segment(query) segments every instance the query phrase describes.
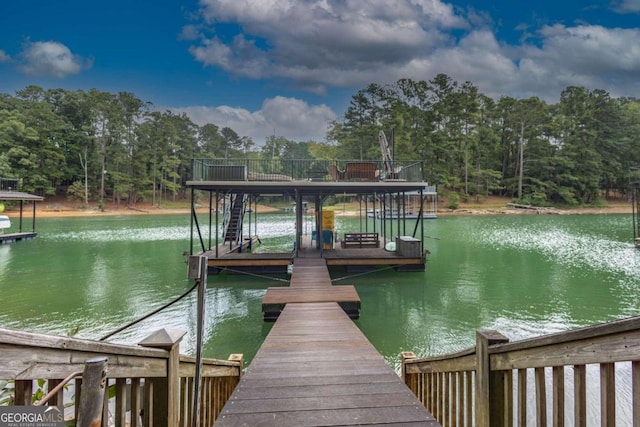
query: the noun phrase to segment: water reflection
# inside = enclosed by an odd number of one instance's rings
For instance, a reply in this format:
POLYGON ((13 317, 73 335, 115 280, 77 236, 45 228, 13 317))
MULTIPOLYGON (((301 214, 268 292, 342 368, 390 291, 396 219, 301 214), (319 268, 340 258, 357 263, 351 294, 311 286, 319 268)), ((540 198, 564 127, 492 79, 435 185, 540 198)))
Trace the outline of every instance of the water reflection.
MULTIPOLYGON (((494 328, 515 340, 637 314, 640 303, 640 253, 629 244, 630 223, 625 216, 594 216, 572 217, 529 216, 525 217, 450 217, 427 223, 425 234, 442 240, 426 239, 426 247, 431 253, 425 273, 398 273, 384 269, 364 276, 354 276, 337 283, 355 284, 362 300, 362 317, 356 323, 391 364, 397 365, 400 351, 411 350, 420 356, 457 351, 475 344, 475 329, 494 328)), ((0 248, 0 287, 5 303, 0 314, 0 325, 65 335, 77 326, 80 337, 97 338, 171 300, 189 288, 182 251, 189 249, 189 216, 134 217, 41 220, 38 240, 0 248)), ((208 276, 205 356, 225 358, 231 353, 243 353, 249 361, 272 326, 261 321, 261 300, 267 287, 282 284, 275 280, 234 275, 208 276)), ((182 351, 193 352, 195 335, 195 296, 189 296, 174 306, 114 337, 115 342, 136 343, 161 326, 187 329, 182 351)), ((293 214, 260 215, 257 230, 263 244, 261 251, 292 251, 293 214)), ((337 230, 359 229, 359 219, 337 217, 337 230)), ((334 277, 350 275, 341 270, 333 272, 334 277)))
POLYGON ((5 276, 9 270, 9 263, 10 265, 12 255, 11 250, 11 244, 0 244, 0 281, 5 280, 5 276))

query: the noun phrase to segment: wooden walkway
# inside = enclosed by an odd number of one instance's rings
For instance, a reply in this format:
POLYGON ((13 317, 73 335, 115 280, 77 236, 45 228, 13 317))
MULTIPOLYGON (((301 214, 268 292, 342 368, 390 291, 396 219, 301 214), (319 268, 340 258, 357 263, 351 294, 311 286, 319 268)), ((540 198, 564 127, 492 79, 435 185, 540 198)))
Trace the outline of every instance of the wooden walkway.
MULTIPOLYGON (((216 422, 215 426, 316 426, 389 424, 411 426, 439 426, 436 421, 349 318, 336 302, 287 303, 216 422)), ((330 286, 329 274, 323 259, 296 260, 291 286, 303 288, 311 283, 321 286, 330 286)))
POLYGON ((354 286, 348 285, 332 286, 330 276, 325 261, 320 259, 297 258, 294 263, 294 268, 289 287, 269 287, 263 299, 262 308, 264 320, 275 320, 283 310, 286 304, 295 303, 336 302, 353 319, 359 318, 360 312, 360 299, 354 286))

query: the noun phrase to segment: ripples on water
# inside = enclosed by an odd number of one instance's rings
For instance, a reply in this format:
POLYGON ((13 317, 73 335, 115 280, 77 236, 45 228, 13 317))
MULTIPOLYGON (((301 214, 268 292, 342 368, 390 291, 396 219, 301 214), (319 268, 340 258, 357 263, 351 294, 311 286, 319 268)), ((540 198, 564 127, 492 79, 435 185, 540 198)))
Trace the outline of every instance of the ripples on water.
POLYGON ((605 236, 593 234, 576 234, 557 227, 547 227, 541 222, 534 227, 507 227, 499 229, 484 230, 477 235, 479 241, 497 248, 505 248, 540 252, 549 259, 572 267, 587 268, 621 274, 621 285, 637 285, 637 277, 640 277, 640 252, 629 242, 613 240, 605 236))
MULTIPOLYGON (((476 328, 497 329, 513 341, 637 314, 640 306, 640 252, 630 243, 631 221, 627 216, 603 216, 565 217, 531 216, 523 217, 452 217, 426 223, 425 234, 441 240, 426 239, 426 246, 432 253, 425 273, 379 272, 339 282, 356 285, 363 301, 362 318, 356 322, 391 365, 398 367, 399 351, 411 350, 422 356, 452 352, 473 345, 476 328)), ((189 287, 182 251, 189 249, 189 218, 182 216, 40 220, 37 240, 0 247, 0 291, 5 292, 5 309, 0 314, 1 325, 61 334, 81 325, 79 337, 96 338, 176 297, 189 287)), ((225 358, 231 353, 244 352, 249 361, 272 326, 262 322, 260 303, 266 288, 280 282, 242 276, 208 276, 205 356, 225 358)), ((195 298, 191 295, 174 306, 116 337, 116 342, 136 343, 160 326, 187 330, 181 350, 191 354, 195 347, 195 298)), ((293 215, 261 215, 257 232, 263 243, 259 250, 291 251, 295 228, 293 215)), ((336 218, 337 230, 358 229, 357 219, 336 218)), ((310 218, 305 219, 302 233, 311 233, 310 218)), ((203 239, 208 240, 209 230, 201 221, 203 239)))

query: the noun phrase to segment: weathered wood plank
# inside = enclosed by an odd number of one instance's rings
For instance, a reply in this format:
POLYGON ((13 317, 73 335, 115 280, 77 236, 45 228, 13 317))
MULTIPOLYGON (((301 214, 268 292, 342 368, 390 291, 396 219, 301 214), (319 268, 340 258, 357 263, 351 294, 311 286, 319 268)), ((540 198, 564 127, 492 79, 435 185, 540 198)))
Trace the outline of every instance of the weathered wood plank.
POLYGON ((410 393, 396 393, 364 394, 364 395, 340 393, 340 394, 320 397, 312 396, 275 397, 266 399, 234 399, 231 409, 224 408, 222 414, 236 414, 270 412, 276 412, 316 410, 327 410, 356 409, 370 406, 379 408, 386 407, 410 407, 415 405, 415 401, 410 393))
POLYGON ((360 299, 354 286, 348 285, 340 285, 342 286, 320 287, 298 287, 294 288, 282 287, 268 287, 262 302, 263 306, 268 305, 296 303, 333 302, 355 302, 360 303, 360 299))
POLYGON ((527 369, 519 369, 517 379, 518 377, 518 392, 518 424, 517 422, 518 427, 527 427, 527 369))
POLYGON ((98 341, 92 341, 79 339, 75 338, 54 336, 3 328, 0 328, 0 343, 5 349, 4 345, 9 345, 27 347, 31 349, 36 348, 67 350, 71 350, 101 355, 107 354, 114 355, 127 355, 154 358, 166 358, 166 352, 158 349, 151 349, 134 346, 129 346, 114 344, 98 341))
POLYGON ((412 374, 416 373, 437 372, 458 372, 475 370, 476 360, 475 354, 468 355, 448 360, 436 360, 428 362, 413 362, 406 364, 406 372, 412 374))
POLYGON ((301 427, 310 426, 357 425, 390 424, 399 425, 406 423, 417 423, 423 427, 440 426, 434 419, 424 419, 424 408, 415 406, 402 406, 395 408, 384 407, 380 408, 366 408, 335 410, 316 410, 246 414, 233 414, 229 415, 223 414, 216 420, 216 425, 233 426, 261 425, 266 426, 297 426, 301 427))
POLYGON ((500 353, 492 353, 491 360, 491 369, 496 370, 517 369, 529 367, 561 366, 569 364, 584 364, 609 363, 634 360, 640 352, 640 329, 633 331, 626 331, 594 337, 586 337, 574 342, 563 341, 559 343, 510 351, 504 351, 505 346, 496 346, 500 348, 500 353), (618 345, 623 341, 625 345, 618 345))
POLYGON ((615 392, 615 365, 612 363, 604 363, 600 365, 600 380, 601 402, 601 424, 603 427, 616 425, 615 392))
POLYGON ((495 355, 506 352, 550 346, 565 343, 571 343, 575 341, 592 340, 610 335, 615 335, 627 332, 640 331, 640 316, 630 318, 592 326, 577 329, 569 331, 546 335, 545 336, 521 340, 496 346, 491 350, 491 354, 495 355))
POLYGON ((422 422, 424 426, 432 422, 433 418, 336 303, 289 303, 285 308, 216 421, 218 426, 263 424, 281 426, 370 424, 379 422, 404 423, 422 422))
POLYGON ((249 388, 244 385, 237 390, 233 398, 237 400, 278 399, 282 399, 300 397, 328 397, 340 395, 343 396, 348 396, 353 394, 366 395, 391 394, 395 393, 402 394, 406 394, 410 393, 407 388, 402 382, 392 383, 387 383, 357 384, 323 385, 294 386, 277 388, 271 387, 249 388))
POLYGON ((534 372, 535 378, 535 386, 536 394, 535 398, 536 404, 536 425, 539 427, 546 427, 547 423, 547 415, 546 392, 545 372, 544 368, 535 368, 534 372))
POLYGON ((640 361, 633 361, 632 364, 632 391, 633 399, 632 397, 633 413, 632 415, 633 419, 633 427, 640 427, 640 361))
POLYGON ((565 388, 564 367, 560 366, 553 367, 553 423, 554 427, 564 427, 564 420, 565 398, 564 391, 565 393, 565 388))
POLYGON ((115 388, 116 390, 116 404, 114 416, 115 427, 125 427, 126 423, 127 402, 128 398, 127 393, 126 380, 121 378, 116 380, 115 388))
POLYGON ((586 365, 576 365, 574 368, 574 423, 575 427, 586 427, 587 423, 586 400, 586 365))
POLYGON ((74 372, 83 370, 85 361, 92 358, 103 356, 109 358, 109 374, 110 378, 123 377, 158 377, 166 375, 166 352, 162 352, 162 358, 130 355, 116 355, 109 353, 88 352, 80 350, 49 348, 34 348, 26 345, 20 346, 0 344, 0 378, 10 379, 57 378, 64 378, 74 372))

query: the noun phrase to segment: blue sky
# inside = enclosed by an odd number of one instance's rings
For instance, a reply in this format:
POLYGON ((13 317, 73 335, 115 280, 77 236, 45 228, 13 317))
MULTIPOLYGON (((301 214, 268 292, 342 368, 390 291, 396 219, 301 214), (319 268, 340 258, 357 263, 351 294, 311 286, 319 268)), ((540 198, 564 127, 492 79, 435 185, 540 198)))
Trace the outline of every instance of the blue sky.
POLYGON ((489 96, 539 97, 553 103, 568 84, 604 89, 614 96, 640 97, 640 0, 543 0, 524 2, 501 0, 446 1, 438 0, 133 0, 88 1, 84 0, 5 0, 0 6, 0 92, 12 94, 28 85, 75 90, 129 91, 158 108, 187 113, 195 122, 229 126, 259 144, 274 133, 296 140, 323 140, 329 122, 343 114, 353 93, 371 83, 389 84, 403 77, 428 80, 442 72, 461 82, 470 80, 489 96))

